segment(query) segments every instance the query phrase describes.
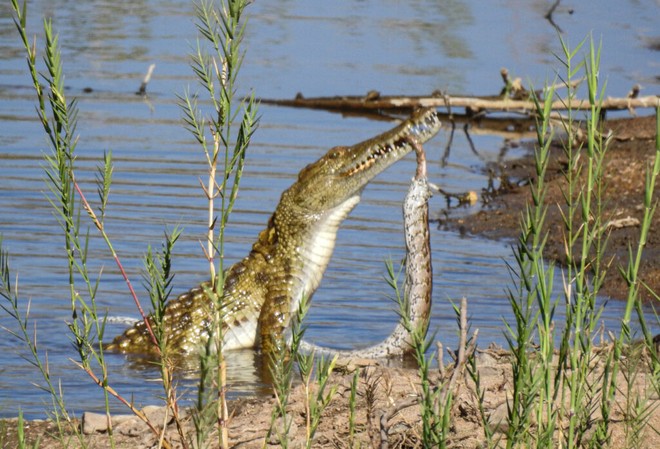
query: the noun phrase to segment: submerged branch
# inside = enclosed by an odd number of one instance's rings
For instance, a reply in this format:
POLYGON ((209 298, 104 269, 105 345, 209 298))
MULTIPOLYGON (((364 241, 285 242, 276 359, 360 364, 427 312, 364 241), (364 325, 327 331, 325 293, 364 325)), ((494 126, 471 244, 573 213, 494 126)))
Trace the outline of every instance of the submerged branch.
MULTIPOLYGON (((482 111, 487 112, 514 112, 530 115, 535 111, 535 103, 530 99, 515 99, 499 96, 455 96, 447 94, 433 94, 429 96, 407 96, 403 95, 389 96, 382 96, 376 92, 363 96, 343 96, 306 98, 299 94, 293 99, 261 99, 260 103, 282 106, 332 110, 338 110, 352 113, 383 111, 399 112, 417 108, 427 108, 431 107, 440 108, 465 108, 467 114, 474 114, 482 111)), ((660 97, 656 95, 634 98, 609 98, 603 99, 602 110, 622 110, 638 108, 656 108, 660 103, 660 97)), ((570 105, 573 110, 587 110, 591 107, 588 100, 572 99, 570 105)), ((552 110, 559 111, 568 109, 568 100, 559 99, 552 102, 552 110)))

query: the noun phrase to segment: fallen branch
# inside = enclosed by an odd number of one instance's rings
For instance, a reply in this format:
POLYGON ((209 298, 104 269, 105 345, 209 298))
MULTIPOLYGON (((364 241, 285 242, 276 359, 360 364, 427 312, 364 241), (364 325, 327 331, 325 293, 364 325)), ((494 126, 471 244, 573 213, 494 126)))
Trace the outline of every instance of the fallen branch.
MULTIPOLYGON (((365 96, 343 96, 306 98, 299 94, 293 99, 260 99, 261 103, 281 106, 331 110, 338 110, 355 113, 360 112, 388 111, 399 112, 417 108, 465 108, 467 113, 474 114, 481 111, 496 112, 514 112, 530 115, 535 111, 535 104, 531 99, 527 100, 512 99, 499 96, 455 96, 447 94, 434 94, 430 96, 383 96, 372 92, 365 96)), ((633 110, 637 108, 657 108, 660 104, 660 97, 656 95, 634 98, 607 98, 603 100, 602 110, 633 110)), ((570 104, 572 110, 588 110, 591 106, 587 99, 573 99, 570 104)), ((557 99, 552 104, 552 110, 568 110, 568 101, 564 99, 557 99)))
MULTIPOLYGON (((563 30, 557 25, 553 19, 553 15, 555 11, 559 5, 561 1, 562 0, 555 0, 555 1, 548 11, 544 17, 555 29, 558 33, 563 33, 563 30)), ((570 13, 572 14, 572 9, 570 13)))

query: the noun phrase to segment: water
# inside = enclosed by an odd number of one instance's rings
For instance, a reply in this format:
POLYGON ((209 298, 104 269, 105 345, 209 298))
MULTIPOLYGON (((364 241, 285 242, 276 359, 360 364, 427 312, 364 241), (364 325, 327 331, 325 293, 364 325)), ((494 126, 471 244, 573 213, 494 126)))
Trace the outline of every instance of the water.
MULTIPOLYGON (((181 224, 186 232, 175 248, 175 291, 182 291, 206 279, 206 268, 199 242, 203 237, 205 205, 197 180, 205 174, 202 154, 182 128, 175 96, 186 88, 197 89, 186 59, 196 38, 190 3, 169 0, 73 2, 34 0, 28 9, 30 28, 41 40, 40 16, 51 16, 60 35, 68 96, 79 99, 78 179, 91 199, 96 199, 93 178, 103 151, 113 150, 115 173, 106 227, 133 283, 140 287, 141 259, 148 245, 159 247, 164 230, 181 224), (134 94, 150 63, 157 64, 146 100, 134 94)), ((365 93, 374 88, 385 94, 426 94, 440 88, 454 94, 492 94, 501 90, 500 67, 539 86, 552 77, 560 47, 555 30, 543 17, 550 1, 359 1, 315 2, 299 1, 256 2, 249 7, 248 50, 242 71, 240 94, 254 90, 263 98, 292 98, 298 91, 308 96, 365 93)), ((62 380, 67 401, 74 412, 102 409, 102 393, 69 359, 73 354, 65 323, 70 319, 62 238, 45 197, 42 153, 49 151, 35 117, 34 98, 7 2, 0 5, 0 228, 23 301, 31 301, 30 318, 37 327, 39 349, 47 355, 52 378, 62 380)), ((411 157, 388 170, 366 189, 362 202, 340 231, 337 249, 309 315, 309 339, 343 348, 376 342, 389 332, 396 320, 384 281, 384 259, 400 260, 403 255, 400 206, 414 167, 411 157)), ((261 123, 248 157, 244 181, 229 235, 227 258, 232 263, 245 255, 284 191, 304 165, 318 158, 334 145, 355 143, 387 129, 391 124, 321 112, 261 106, 261 123)), ((432 327, 447 346, 456 343, 455 324, 451 303, 468 296, 472 326, 480 329, 480 342, 503 341, 501 322, 509 316, 504 290, 510 278, 504 262, 511 260, 509 245, 433 229, 435 286, 432 327)), ((645 94, 657 93, 659 60, 657 51, 658 3, 651 1, 613 1, 561 6, 553 17, 572 46, 589 34, 603 41, 602 73, 608 80, 608 95, 624 96, 633 84, 642 84, 645 94)), ((470 151, 465 136, 456 135, 447 167, 439 163, 448 136, 445 132, 426 146, 430 161, 430 178, 450 191, 481 190, 488 181, 482 170, 486 162, 501 159, 502 137, 473 135, 479 157, 470 151)), ((17 342, 5 335, 0 341, 0 416, 14 416, 20 407, 28 417, 42 417, 48 397, 29 384, 40 381, 17 342)), ((135 309, 107 249, 91 229, 92 273, 103 272, 99 300, 112 318, 136 317, 135 309)), ((155 403, 160 392, 155 370, 135 365, 122 356, 110 355, 111 384, 139 404, 155 403)), ((250 393, 259 382, 255 359, 250 350, 232 355, 230 377, 234 391, 250 393)), ((609 303, 605 316, 613 326, 622 312, 619 303, 609 303)), ((431 201, 431 215, 440 216, 446 204, 438 196, 431 201)), ((126 326, 114 319, 105 332, 113 336, 126 326)), ((15 329, 15 324, 2 313, 0 324, 15 329)), ((504 158, 518 157, 522 150, 510 150, 504 158)), ((475 210, 452 211, 465 216, 475 210)))

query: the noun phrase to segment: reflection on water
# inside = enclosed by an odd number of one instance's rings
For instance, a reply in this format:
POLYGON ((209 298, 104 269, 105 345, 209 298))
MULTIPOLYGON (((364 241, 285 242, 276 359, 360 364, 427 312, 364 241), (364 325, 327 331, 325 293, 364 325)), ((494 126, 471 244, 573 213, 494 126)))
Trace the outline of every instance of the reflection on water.
MULTIPOLYGON (((95 195, 94 174, 104 151, 112 150, 116 162, 106 226, 133 284, 139 287, 143 255, 148 245, 159 246, 165 229, 181 224, 186 232, 175 248, 175 293, 205 280, 207 269, 199 243, 204 234, 205 204, 197 179, 205 174, 203 156, 182 127, 175 96, 190 85, 193 93, 197 88, 186 59, 195 35, 191 4, 173 0, 80 2, 31 0, 28 21, 36 34, 41 15, 52 17, 63 47, 67 94, 79 100, 78 180, 91 199, 95 195), (146 99, 134 95, 149 64, 157 64, 146 99)), ((254 2, 249 9, 248 51, 243 68, 242 94, 252 88, 262 97, 292 97, 298 92, 311 95, 361 94, 375 88, 386 94, 427 94, 439 89, 454 93, 491 94, 500 90, 499 69, 506 66, 513 75, 531 79, 537 86, 550 76, 559 47, 555 30, 541 17, 547 2, 495 1, 362 1, 312 2, 298 1, 254 2)), ((47 354, 52 378, 62 379, 66 398, 76 412, 102 409, 102 393, 68 360, 73 354, 65 323, 71 318, 62 237, 46 200, 42 156, 48 147, 35 119, 34 98, 7 2, 0 5, 0 228, 25 309, 31 300, 30 317, 36 326, 41 355, 47 354)), ((404 257, 400 206, 415 166, 411 157, 388 170, 366 189, 362 202, 340 230, 336 252, 309 314, 309 339, 342 348, 368 345, 385 337, 397 320, 383 276, 385 260, 404 257)), ((300 169, 333 146, 358 142, 392 125, 359 118, 344 119, 330 113, 261 106, 261 125, 251 146, 237 208, 228 230, 227 264, 244 256, 279 199, 300 169)), ((504 291, 509 279, 505 263, 512 253, 506 243, 473 239, 434 229, 432 238, 435 281, 432 325, 446 346, 457 341, 452 303, 467 295, 473 328, 479 328, 481 342, 502 341, 502 318, 510 318, 504 291)), ((559 11, 555 18, 573 44, 583 38, 586 29, 603 36, 603 69, 613 95, 623 95, 636 82, 650 89, 658 85, 654 50, 644 43, 656 38, 657 6, 644 2, 610 2, 595 10, 559 11), (615 18, 606 13, 616 6, 620 9, 615 18)), ((427 145, 430 178, 448 191, 482 190, 489 180, 482 170, 485 164, 521 155, 521 148, 499 154, 507 145, 500 136, 472 135, 477 154, 471 151, 465 135, 456 134, 448 160, 443 160, 447 131, 427 145)), ((43 416, 47 396, 25 382, 36 377, 33 368, 22 360, 23 348, 10 337, 0 339, 0 416, 13 416, 20 407, 28 417, 43 416)), ((99 306, 113 317, 136 317, 135 307, 104 245, 91 229, 90 270, 100 275, 99 306)), ((140 404, 154 403, 160 394, 157 368, 113 353, 108 358, 112 386, 140 404)), ((250 350, 231 354, 229 379, 234 393, 259 391, 264 381, 262 361, 250 350)), ((621 312, 619 303, 609 303, 604 318, 614 326, 621 312)), ((441 196, 431 199, 431 214, 438 217, 446 206, 441 196)), ((107 325, 106 336, 121 333, 126 325, 113 322, 107 325)), ((12 328, 16 324, 0 313, 0 325, 12 328)), ((182 388, 194 388, 194 381, 183 375, 182 388)), ((451 213, 464 215, 475 211, 462 209, 451 213)))

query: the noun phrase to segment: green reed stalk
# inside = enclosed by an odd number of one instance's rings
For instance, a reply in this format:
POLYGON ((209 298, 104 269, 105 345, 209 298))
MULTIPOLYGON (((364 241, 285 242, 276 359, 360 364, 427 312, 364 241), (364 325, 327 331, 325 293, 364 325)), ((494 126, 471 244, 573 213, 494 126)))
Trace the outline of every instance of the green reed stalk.
MULTIPOLYGON (((553 380, 550 369, 554 349, 553 322, 557 301, 552 299, 552 283, 554 276, 554 265, 545 266, 543 254, 547 232, 543 229, 547 212, 545 178, 549 159, 552 134, 549 125, 554 88, 548 87, 543 102, 534 96, 537 118, 537 144, 535 154, 536 179, 530 183, 531 203, 521 215, 521 233, 514 253, 516 264, 510 268, 517 289, 509 289, 508 298, 515 316, 515 327, 505 323, 507 340, 511 351, 513 376, 512 383, 513 390, 509 401, 506 430, 507 448, 520 444, 533 444, 531 429, 535 417, 539 425, 535 445, 552 437, 555 420, 542 418, 546 416, 553 417, 550 409, 553 380), (537 358, 530 357, 529 349, 536 334, 539 340, 539 353, 537 358)), ((492 441, 492 435, 487 434, 487 438, 492 441)))
POLYGON ((509 405, 507 436, 507 447, 553 447, 558 443, 567 448, 606 444, 609 440, 609 417, 619 360, 618 356, 606 358, 603 362, 604 373, 599 377, 593 377, 593 365, 596 361, 593 342, 603 306, 596 306, 596 299, 607 270, 603 255, 607 242, 606 229, 602 204, 604 200, 604 159, 608 143, 601 133, 600 117, 604 88, 599 85, 600 50, 591 40, 586 60, 575 64, 582 42, 573 51, 561 40, 563 55, 559 59, 565 69, 565 75, 559 77, 568 91, 566 98, 567 113, 559 119, 565 135, 562 146, 568 165, 565 171, 564 203, 560 209, 564 223, 566 272, 563 289, 567 322, 562 330, 556 329, 553 319, 558 301, 552 298, 553 265, 546 267, 544 260, 545 235, 544 223, 547 207, 545 200, 545 178, 552 135, 551 103, 554 98, 554 88, 547 89, 543 102, 535 98, 537 118, 536 179, 530 186, 532 201, 521 219, 521 235, 515 252, 516 266, 511 270, 517 288, 508 292, 515 319, 515 326, 506 325, 508 332, 506 336, 512 353, 513 390, 509 405), (571 105, 576 96, 575 80, 584 71, 590 103, 584 134, 578 139, 578 124, 571 105), (596 418, 594 414, 598 408, 602 415, 595 432, 588 433, 596 418), (555 335, 561 335, 558 354, 555 360, 555 335), (538 350, 529 352, 534 338, 538 338, 538 350))
MULTIPOLYGON (((100 233, 112 255, 149 329, 150 325, 106 231, 104 221, 110 190, 113 167, 111 153, 105 153, 102 165, 98 168, 96 182, 100 203, 98 215, 93 209, 75 179, 75 150, 78 139, 76 135, 77 109, 75 100, 68 102, 64 94, 61 54, 50 20, 44 20, 46 73, 39 74, 36 65, 36 46, 29 45, 26 28, 26 2, 20 9, 17 0, 12 0, 16 26, 27 53, 28 68, 37 94, 38 105, 37 114, 50 143, 52 154, 45 156, 46 164, 45 170, 51 195, 48 199, 52 206, 65 238, 72 321, 68 324, 80 361, 75 363, 104 391, 106 413, 109 421, 109 397, 114 396, 123 403, 148 425, 155 434, 160 434, 143 413, 111 387, 101 343, 105 328, 105 318, 99 314, 95 300, 100 277, 94 280, 88 270, 89 231, 81 231, 81 212, 84 210, 100 233), (83 281, 83 290, 76 287, 78 280, 83 281), (98 368, 101 373, 100 378, 94 371, 98 368)), ((57 404, 56 419, 59 425, 61 412, 67 421, 71 421, 65 409, 61 391, 53 387, 46 365, 42 365, 38 358, 36 344, 32 343, 29 336, 24 332, 26 343, 33 354, 35 361, 48 385, 47 389, 57 404)), ((12 309, 22 329, 27 323, 27 313, 24 320, 19 319, 16 296, 12 296, 12 309)), ((72 430, 85 447, 83 438, 76 425, 72 430)), ((110 442, 114 448, 113 429, 109 428, 110 442)), ((7 297, 11 296, 10 287, 7 283, 7 297)), ((169 442, 163 441, 163 447, 170 447, 169 442)), ((153 331, 151 336, 157 344, 153 331)))
POLYGON ((495 431, 500 427, 501 423, 499 422, 491 422, 491 421, 485 407, 485 394, 486 390, 481 383, 481 375, 478 369, 477 359, 474 355, 469 358, 466 368, 468 373, 474 384, 474 388, 477 398, 477 405, 480 422, 484 432, 485 440, 484 444, 482 446, 485 448, 495 448, 500 447, 500 442, 501 438, 495 436, 495 431))
MULTIPOLYGON (((313 353, 304 354, 297 350, 294 354, 298 365, 299 373, 305 393, 306 437, 306 448, 310 449, 323 412, 329 404, 337 391, 337 386, 335 385, 328 387, 328 381, 336 363, 338 356, 327 358, 322 356, 317 361, 313 353)), ((301 315, 299 319, 304 318, 301 315)))
POLYGON ((152 312, 151 316, 153 324, 152 330, 157 343, 160 356, 159 366, 161 373, 161 379, 165 402, 174 420, 184 448, 188 447, 186 435, 179 412, 177 388, 174 379, 174 366, 167 342, 168 336, 165 330, 164 319, 166 305, 171 293, 174 276, 172 269, 172 250, 182 231, 176 226, 171 234, 165 233, 165 240, 159 253, 154 253, 150 245, 147 249, 147 253, 144 258, 145 272, 143 276, 143 282, 149 295, 152 307, 152 312))
POLYGON ((360 369, 356 368, 352 378, 349 398, 348 406, 349 404, 349 413, 348 424, 349 430, 348 443, 348 447, 352 449, 355 447, 355 430, 356 410, 357 400, 358 386, 358 382, 360 374, 360 369))
POLYGON ((17 422, 17 437, 18 449, 28 449, 26 448, 38 449, 40 446, 40 442, 41 436, 37 436, 36 440, 30 445, 28 444, 27 439, 25 433, 25 422, 23 416, 22 411, 19 410, 17 422))
MULTIPOLYGON (((275 432, 279 446, 283 448, 289 447, 289 430, 293 420, 293 416, 289 415, 287 410, 294 377, 296 363, 303 362, 299 372, 303 378, 311 377, 311 370, 313 366, 313 354, 308 357, 300 353, 300 346, 304 338, 306 327, 303 323, 305 317, 309 309, 310 302, 304 295, 291 322, 291 339, 290 346, 278 343, 274 345, 275 351, 269 355, 269 366, 275 398, 275 406, 272 411, 270 425, 264 440, 264 449, 275 432), (281 420, 278 426, 277 420, 281 420), (304 373, 309 372, 309 376, 304 373)), ((311 418, 309 402, 306 402, 307 420, 307 435, 310 436, 311 424, 311 418)), ((308 436, 307 443, 311 440, 308 436)))
MULTIPOLYGON (((579 66, 584 68, 591 107, 586 122, 586 148, 579 142, 573 142, 573 137, 577 125, 569 120, 563 124, 569 137, 564 148, 570 160, 566 175, 569 182, 575 184, 577 192, 575 196, 565 195, 568 212, 565 217, 566 230, 568 238, 566 255, 570 274, 565 285, 567 324, 561 345, 568 350, 562 379, 564 390, 570 393, 565 417, 569 420, 566 435, 566 444, 568 448, 580 446, 593 419, 592 414, 603 386, 588 379, 594 359, 593 350, 593 339, 603 307, 596 307, 596 297, 607 269, 602 263, 602 256, 606 242, 602 212, 603 190, 603 160, 607 146, 601 135, 599 121, 604 88, 599 91, 600 46, 597 50, 591 40, 587 60, 579 66), (584 168, 584 184, 580 187, 580 173, 584 168), (574 178, 570 177, 573 170, 577 173, 574 178), (587 156, 581 163, 580 155, 587 156), (571 149, 578 144, 577 151, 571 149)), ((570 65, 573 55, 562 41, 567 63, 568 84, 572 84, 570 65)))
POLYGON ((35 340, 33 325, 30 321, 30 308, 31 304, 29 300, 23 312, 18 293, 14 288, 11 279, 9 260, 9 255, 2 247, 2 236, 0 236, 0 294, 8 303, 0 303, 0 307, 18 324, 18 331, 4 328, 12 337, 19 341, 22 346, 28 350, 29 355, 21 355, 27 362, 38 370, 42 377, 43 384, 38 387, 50 396, 52 404, 51 415, 57 426, 61 440, 64 441, 64 425, 82 440, 82 436, 79 432, 75 432, 76 428, 74 421, 67 411, 63 393, 51 375, 47 361, 47 354, 42 353, 35 340))
MULTIPOLYGON (((284 449, 289 446, 289 431, 293 417, 288 414, 288 404, 294 375, 295 365, 293 359, 284 347, 278 345, 276 351, 270 354, 269 366, 273 387, 273 391, 275 398, 275 404, 271 413, 269 428, 265 436, 263 447, 265 449, 269 443, 273 434, 276 435, 278 444, 284 449), (278 419, 280 422, 278 426, 278 419)), ((293 335, 296 335, 296 329, 293 329, 293 335)))
MULTIPOLYGON (((628 295, 624 314, 618 339, 614 341, 613 360, 609 388, 605 390, 601 404, 601 409, 604 416, 609 412, 616 393, 616 378, 623 362, 627 370, 624 374, 629 392, 633 390, 638 373, 643 360, 648 360, 651 383, 650 388, 657 395, 660 390, 660 360, 643 312, 640 288, 645 287, 655 300, 660 300, 656 291, 641 282, 638 276, 641 260, 658 202, 653 195, 656 188, 658 175, 660 175, 660 102, 656 109, 656 149, 653 162, 646 170, 644 197, 643 203, 644 207, 643 217, 641 221, 639 241, 635 250, 630 246, 627 268, 620 267, 619 271, 628 285, 628 295), (644 344, 641 348, 631 349, 633 337, 630 325, 633 309, 637 312, 637 317, 643 334, 644 344), (622 358, 622 352, 626 346, 631 353, 622 358), (647 358, 641 355, 646 347, 647 358)), ((630 398, 630 392, 626 399, 626 436, 630 447, 637 447, 642 434, 647 428, 647 424, 653 412, 657 411, 657 406, 643 397, 630 398)))
MULTIPOLYGON (((395 271, 392 261, 388 260, 386 264, 387 275, 385 279, 394 292, 394 299, 398 305, 399 309, 398 313, 407 332, 411 336, 413 355, 418 365, 421 387, 421 392, 419 400, 422 425, 422 440, 424 447, 437 447, 442 448, 447 447, 451 410, 453 398, 452 391, 445 388, 449 384, 438 385, 431 379, 431 367, 433 363, 434 355, 427 355, 436 335, 435 332, 427 338, 427 329, 422 325, 417 328, 412 327, 410 313, 406 305, 406 300, 399 287, 398 280, 401 270, 395 271)), ((459 315, 458 309, 454 306, 455 312, 459 315)))
MULTIPOLYGON (((621 274, 629 287, 625 311, 622 320, 622 331, 619 340, 631 338, 630 324, 632 316, 633 309, 637 310, 638 316, 643 323, 644 317, 640 307, 641 303, 639 300, 639 292, 642 285, 638 277, 643 251, 647 242, 652 223, 652 219, 656 210, 658 200, 654 198, 654 193, 657 182, 658 175, 660 175, 660 104, 656 110, 656 150, 653 164, 646 170, 646 176, 643 205, 644 210, 643 218, 641 222, 639 243, 635 251, 629 247, 629 261, 627 269, 620 269, 621 274)), ((650 345, 652 338, 647 326, 643 326, 644 334, 645 338, 650 345)))
MULTIPOLYGON (((577 183, 579 179, 581 166, 577 164, 575 149, 574 135, 576 127, 574 119, 574 112, 571 106, 572 102, 576 95, 576 89, 570 81, 576 77, 582 66, 580 62, 576 68, 573 67, 574 58, 582 46, 582 41, 572 52, 562 40, 563 59, 558 57, 566 72, 566 78, 561 78, 567 90, 567 109, 565 117, 562 121, 562 125, 566 133, 566 139, 562 145, 568 166, 564 175, 566 182, 566 189, 563 193, 567 212, 562 212, 565 231, 565 248, 566 276, 567 282, 564 287, 564 294, 566 314, 566 324, 562 334, 559 359, 561 373, 558 378, 557 390, 559 394, 559 400, 562 404, 566 402, 565 394, 567 390, 564 386, 563 373, 567 371, 572 372, 571 368, 577 368, 573 362, 566 362, 570 353, 572 332, 574 321, 574 317, 572 305, 576 296, 574 289, 576 278, 573 253, 577 237, 575 231, 575 218, 577 207, 577 183)), ((570 413, 566 413, 565 407, 559 407, 558 418, 562 423, 570 413)), ((580 307, 581 302, 576 305, 580 307)))
MULTIPOLYGON (((93 282, 87 268, 88 233, 80 233, 80 208, 76 207, 76 185, 73 173, 77 140, 76 127, 78 111, 75 100, 68 102, 64 94, 63 73, 58 38, 53 32, 51 20, 44 20, 43 26, 45 37, 45 72, 38 73, 36 43, 31 45, 27 36, 27 2, 20 7, 17 0, 12 0, 15 24, 27 55, 28 68, 38 99, 37 115, 50 143, 51 154, 46 156, 46 172, 49 189, 52 195, 48 200, 52 206, 65 238, 64 250, 66 255, 72 320, 69 325, 81 364, 86 371, 91 371, 93 360, 103 367, 104 361, 99 342, 103 335, 105 320, 98 315, 95 298, 98 280, 93 282), (84 299, 76 287, 77 278, 82 278, 88 299, 84 299)), ((47 366, 40 362, 36 345, 24 331, 22 341, 30 348, 34 363, 42 374, 55 405, 55 420, 60 427, 60 418, 64 417, 72 428, 71 420, 66 410, 61 391, 52 385, 47 366)), ((5 284, 5 296, 12 304, 13 315, 21 328, 27 325, 28 314, 21 320, 18 311, 18 297, 12 293, 9 284, 5 284)), ((108 391, 104 389, 107 413, 108 391)), ((74 427, 74 432, 82 443, 82 437, 74 427)), ((108 383, 105 377, 102 383, 108 383)), ((101 193, 106 190, 101 186, 101 193)))
POLYGON ((187 128, 202 148, 207 162, 208 170, 207 182, 203 187, 208 203, 208 219, 205 251, 211 279, 211 289, 207 292, 214 302, 214 322, 208 347, 201 363, 202 367, 197 407, 198 411, 197 428, 199 445, 205 438, 209 422, 209 406, 215 404, 215 420, 218 426, 222 447, 228 447, 227 422, 229 418, 226 402, 226 365, 222 349, 223 343, 223 317, 224 253, 225 230, 237 196, 245 161, 245 155, 257 123, 257 106, 254 95, 244 101, 235 99, 239 71, 244 55, 241 46, 246 24, 243 14, 248 2, 244 0, 226 0, 217 8, 212 1, 203 0, 195 4, 198 31, 200 36, 195 53, 191 55, 191 65, 196 76, 212 105, 211 115, 206 119, 199 109, 195 95, 185 92, 179 99, 187 128), (216 198, 220 199, 218 218, 216 209, 216 198), (218 365, 217 371, 210 368, 218 365), (218 227, 218 237, 214 235, 218 227), (215 361, 209 360, 212 355, 215 361), (236 126, 238 130, 234 137, 236 126))
POLYGON ((543 253, 547 231, 543 231, 547 207, 545 199, 546 188, 545 179, 550 155, 553 133, 550 127, 551 105, 555 92, 553 87, 549 87, 544 90, 545 100, 542 102, 533 95, 536 108, 537 149, 535 153, 536 169, 536 182, 531 183, 532 205, 528 210, 528 223, 533 224, 532 239, 533 264, 537 275, 537 281, 535 289, 536 303, 538 310, 537 330, 539 346, 534 375, 535 381, 538 386, 538 402, 535 412, 535 417, 539 427, 534 444, 538 447, 544 447, 551 443, 557 424, 557 413, 553 406, 555 399, 555 378, 552 366, 555 346, 554 335, 554 316, 559 299, 553 299, 554 264, 550 264, 546 269, 543 259, 543 253))

